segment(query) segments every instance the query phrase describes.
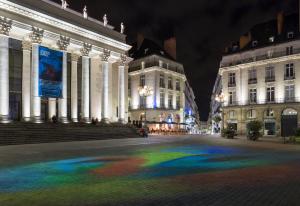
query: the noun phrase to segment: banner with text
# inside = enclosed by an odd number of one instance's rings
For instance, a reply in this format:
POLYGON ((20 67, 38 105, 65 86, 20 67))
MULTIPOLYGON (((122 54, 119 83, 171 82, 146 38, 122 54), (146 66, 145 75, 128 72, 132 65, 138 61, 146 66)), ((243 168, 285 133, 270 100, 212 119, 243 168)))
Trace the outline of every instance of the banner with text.
POLYGON ((44 47, 40 46, 39 49, 39 96, 41 97, 52 98, 62 98, 62 81, 63 59, 63 52, 57 51, 44 47))

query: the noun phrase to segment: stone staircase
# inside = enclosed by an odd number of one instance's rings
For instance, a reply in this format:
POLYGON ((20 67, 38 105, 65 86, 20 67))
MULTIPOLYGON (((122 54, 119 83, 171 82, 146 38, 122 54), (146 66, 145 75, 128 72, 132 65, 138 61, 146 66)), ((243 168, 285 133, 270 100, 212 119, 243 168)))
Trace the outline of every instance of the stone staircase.
POLYGON ((133 138, 139 137, 136 129, 125 125, 116 124, 106 125, 98 125, 77 123, 65 124, 58 124, 46 123, 42 124, 22 123, 12 123, 10 124, 0 124, 0 145, 9 145, 28 144, 47 143, 58 142, 81 141, 99 140, 110 139, 133 138))

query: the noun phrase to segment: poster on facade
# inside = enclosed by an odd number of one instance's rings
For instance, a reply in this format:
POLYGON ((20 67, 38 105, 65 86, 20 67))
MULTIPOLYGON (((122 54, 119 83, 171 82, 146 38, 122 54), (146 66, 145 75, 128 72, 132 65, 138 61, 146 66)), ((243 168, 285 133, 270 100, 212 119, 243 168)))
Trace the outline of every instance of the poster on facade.
POLYGON ((39 95, 40 97, 51 98, 62 98, 62 81, 63 59, 63 52, 57 51, 44 47, 40 46, 39 49, 39 95))

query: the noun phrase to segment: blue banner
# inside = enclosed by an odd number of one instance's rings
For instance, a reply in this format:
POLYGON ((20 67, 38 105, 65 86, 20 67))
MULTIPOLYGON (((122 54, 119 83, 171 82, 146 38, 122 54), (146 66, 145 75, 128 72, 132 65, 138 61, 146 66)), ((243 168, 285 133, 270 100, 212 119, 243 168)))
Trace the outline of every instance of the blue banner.
POLYGON ((39 49, 39 96, 41 97, 52 98, 62 98, 62 81, 63 59, 63 52, 52 50, 48 48, 40 46, 39 49))

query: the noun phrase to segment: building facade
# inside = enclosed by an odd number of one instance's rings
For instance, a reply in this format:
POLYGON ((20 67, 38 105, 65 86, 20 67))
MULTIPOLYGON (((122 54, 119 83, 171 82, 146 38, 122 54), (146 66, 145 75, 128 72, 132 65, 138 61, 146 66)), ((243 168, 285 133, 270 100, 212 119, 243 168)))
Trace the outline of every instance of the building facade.
POLYGON ((185 89, 185 83, 186 79, 183 66, 179 63, 159 55, 153 54, 130 62, 129 67, 129 93, 130 117, 131 121, 142 121, 146 119, 150 124, 151 129, 165 129, 162 127, 180 127, 180 123, 184 123, 184 117, 185 97, 184 93, 185 89), (139 92, 139 88, 143 88, 145 86, 151 88, 153 94, 147 97, 140 96, 139 92))
POLYGON ((254 120, 258 120, 264 123, 264 135, 279 136, 289 136, 294 134, 300 120, 300 52, 299 25, 297 15, 291 15, 285 16, 281 12, 277 19, 272 21, 255 26, 249 33, 241 38, 239 43, 232 46, 222 60, 219 72, 222 78, 222 91, 224 95, 223 104, 224 127, 231 126, 237 130, 238 134, 245 134, 247 130, 247 123, 254 120))
POLYGON ((213 134, 218 134, 221 132, 222 126, 222 106, 221 99, 223 94, 222 93, 222 77, 219 75, 217 75, 217 76, 212 93, 210 107, 209 122, 210 120, 211 132, 213 134))
POLYGON ((49 120, 54 116, 58 117, 61 122, 78 121, 89 122, 92 118, 107 122, 126 121, 128 116, 127 89, 128 70, 127 66, 129 59, 125 54, 131 47, 125 43, 125 35, 115 31, 113 27, 88 16, 86 9, 82 14, 47 0, 38 1, 24 0, 0 0, 0 118, 0 122, 21 121, 30 121, 38 123, 49 120), (61 98, 50 98, 40 95, 40 65, 41 47, 62 52, 62 93, 61 98))
POLYGON ((184 119, 185 117, 185 122, 187 125, 187 129, 190 134, 195 134, 199 133, 200 119, 198 108, 198 107, 195 101, 195 96, 193 90, 188 81, 186 81, 185 84, 185 107, 184 112, 185 110, 184 119))

